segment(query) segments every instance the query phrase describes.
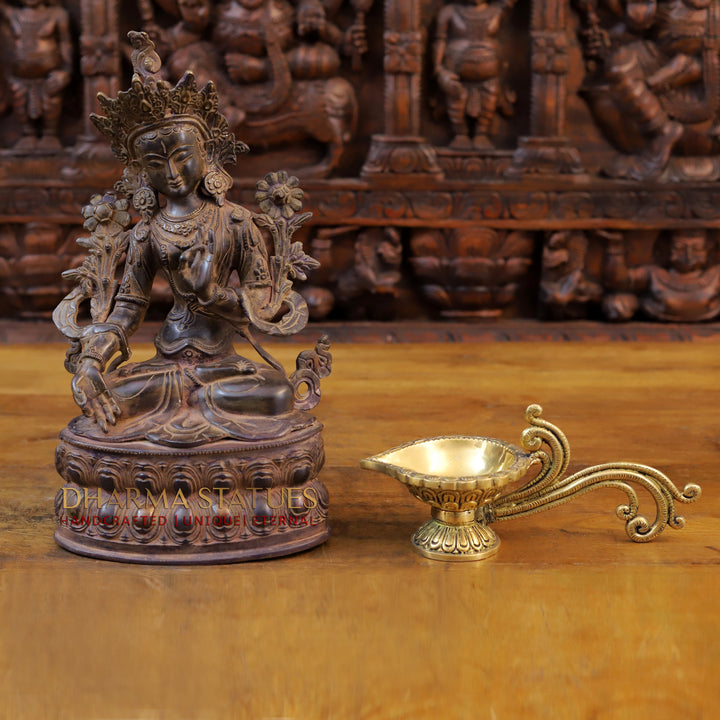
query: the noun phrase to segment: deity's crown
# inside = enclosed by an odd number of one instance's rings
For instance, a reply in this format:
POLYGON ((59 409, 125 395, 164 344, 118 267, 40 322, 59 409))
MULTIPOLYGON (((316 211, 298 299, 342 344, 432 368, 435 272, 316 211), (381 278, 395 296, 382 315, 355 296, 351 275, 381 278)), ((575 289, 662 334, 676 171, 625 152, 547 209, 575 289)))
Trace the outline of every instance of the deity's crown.
POLYGON ((134 72, 129 90, 118 92, 118 99, 111 99, 102 93, 98 93, 98 100, 105 115, 91 114, 91 119, 100 132, 109 139, 114 154, 127 165, 135 159, 134 141, 144 133, 167 124, 187 124, 195 127, 203 136, 206 150, 218 169, 235 160, 238 152, 248 152, 248 146, 235 140, 234 134, 230 132, 227 120, 218 110, 218 95, 213 82, 208 82, 202 89, 198 89, 194 75, 188 71, 174 87, 160 77, 161 59, 155 51, 155 46, 146 33, 131 31, 127 34, 133 49, 131 58, 134 72))

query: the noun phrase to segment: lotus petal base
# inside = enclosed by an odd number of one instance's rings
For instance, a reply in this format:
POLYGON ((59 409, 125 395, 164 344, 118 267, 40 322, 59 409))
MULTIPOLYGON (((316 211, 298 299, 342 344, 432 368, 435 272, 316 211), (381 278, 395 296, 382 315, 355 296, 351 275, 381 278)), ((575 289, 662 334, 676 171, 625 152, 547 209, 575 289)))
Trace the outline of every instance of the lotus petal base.
POLYGON ((470 522, 459 524, 445 522, 433 517, 422 525, 413 535, 411 539, 413 548, 421 555, 429 559, 449 561, 475 561, 487 558, 495 554, 500 546, 500 540, 496 533, 488 526, 476 521, 471 517, 470 522))

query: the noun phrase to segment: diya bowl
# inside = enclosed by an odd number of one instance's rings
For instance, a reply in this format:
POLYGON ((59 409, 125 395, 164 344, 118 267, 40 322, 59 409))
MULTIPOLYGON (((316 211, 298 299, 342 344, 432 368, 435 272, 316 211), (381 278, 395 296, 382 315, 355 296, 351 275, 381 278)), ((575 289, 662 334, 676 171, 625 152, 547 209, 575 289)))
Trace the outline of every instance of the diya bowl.
POLYGON ((689 482, 681 491, 661 472, 649 466, 624 462, 604 464, 586 468, 570 476, 563 476, 569 465, 570 449, 566 437, 559 428, 542 418, 542 408, 534 403, 527 408, 525 418, 529 425, 521 434, 521 448, 491 437, 461 436, 442 436, 410 442, 360 461, 362 467, 396 477, 416 497, 431 506, 431 518, 412 535, 412 546, 422 555, 435 560, 466 561, 480 560, 495 555, 501 542, 489 524, 540 511, 566 502, 593 489, 607 487, 624 491, 628 502, 617 507, 616 514, 624 521, 627 536, 635 542, 647 542, 653 539, 667 526, 678 530, 685 526, 685 519, 675 513, 675 502, 690 503, 700 498, 701 488, 689 482), (645 489, 656 504, 656 516, 652 522, 639 513, 639 500, 635 486, 645 489), (524 484, 515 483, 527 476, 524 484))
POLYGON ((506 487, 526 474, 532 462, 531 456, 513 445, 493 438, 466 436, 444 436, 410 442, 361 461, 362 467, 391 475, 404 484, 413 495, 431 506, 431 518, 412 535, 412 544, 416 551, 427 558, 460 561, 478 560, 491 556, 499 550, 500 540, 492 528, 477 519, 479 509, 495 500, 506 487))

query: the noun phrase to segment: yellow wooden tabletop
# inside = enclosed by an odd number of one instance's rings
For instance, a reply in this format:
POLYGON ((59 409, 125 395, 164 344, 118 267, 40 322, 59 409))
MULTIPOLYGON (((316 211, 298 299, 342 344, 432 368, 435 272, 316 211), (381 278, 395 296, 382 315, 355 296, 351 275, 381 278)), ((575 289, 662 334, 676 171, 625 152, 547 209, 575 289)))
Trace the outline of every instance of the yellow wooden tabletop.
MULTIPOLYGON (((53 498, 61 482, 52 465, 57 433, 75 413, 60 345, 4 346, 0 356, 0 717, 16 719, 227 718, 466 718, 494 720, 509 718, 720 718, 720 503, 718 499, 720 342, 693 343, 531 343, 338 346, 317 414, 325 425, 326 465, 321 475, 331 494, 332 537, 324 546, 300 555, 271 561, 212 567, 161 567, 122 565, 74 556, 53 544, 53 498), (358 468, 359 459, 412 439, 451 433, 489 435, 518 444, 527 404, 541 403, 545 417, 565 431, 572 449, 571 468, 620 459, 654 465, 681 486, 696 481, 704 490, 699 502, 678 508, 688 523, 681 532, 667 528, 652 544, 631 544, 614 510, 626 496, 605 488, 547 512, 495 525, 502 543, 497 556, 479 563, 439 563, 414 554, 408 538, 430 513, 395 480, 358 468)), ((284 344, 272 350, 289 367, 300 348, 284 344)), ((648 497, 641 497, 641 512, 655 510, 648 497)))

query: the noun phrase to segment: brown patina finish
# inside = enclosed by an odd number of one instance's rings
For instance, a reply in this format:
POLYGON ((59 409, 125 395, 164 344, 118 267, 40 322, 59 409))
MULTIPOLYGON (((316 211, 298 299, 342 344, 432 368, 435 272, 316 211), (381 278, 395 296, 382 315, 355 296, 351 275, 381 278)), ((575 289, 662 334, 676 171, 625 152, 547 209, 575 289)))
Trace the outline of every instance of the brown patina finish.
POLYGON ((309 316, 306 303, 291 285, 317 264, 291 236, 311 215, 301 212, 303 194, 296 179, 283 172, 271 173, 258 183, 256 198, 263 213, 254 213, 225 199, 233 181, 223 167, 248 147, 237 142, 220 112, 212 83, 199 90, 190 72, 175 86, 159 78, 160 61, 146 33, 130 33, 135 71, 130 89, 114 100, 101 96, 104 114, 92 118, 126 168, 114 191, 95 196, 85 209, 88 255, 80 267, 65 274, 78 284, 53 313, 57 327, 72 341, 65 365, 73 375, 73 397, 83 412, 62 433, 55 464, 67 483, 57 495, 58 543, 67 549, 97 557, 138 562, 227 562, 292 553, 320 543, 327 537, 327 494, 317 475, 324 461, 320 424, 306 411, 318 403, 320 378, 330 373, 329 342, 323 337, 314 350, 301 352, 292 376, 252 337, 251 328, 273 335, 290 335, 303 329, 309 316), (155 338, 156 356, 145 362, 129 363, 128 340, 143 320, 150 303, 153 278, 162 272, 172 290, 173 306, 155 338), (235 353, 232 340, 238 332, 261 358, 258 362, 235 353), (84 302, 89 300, 91 323, 78 320, 84 302), (129 205, 142 216, 133 226, 129 205), (269 254, 264 233, 273 239, 269 254))

